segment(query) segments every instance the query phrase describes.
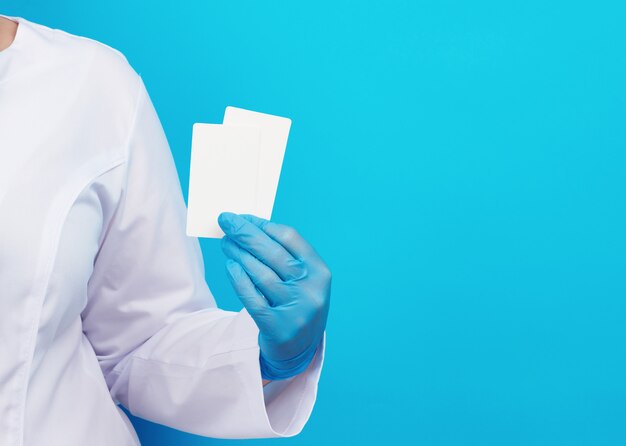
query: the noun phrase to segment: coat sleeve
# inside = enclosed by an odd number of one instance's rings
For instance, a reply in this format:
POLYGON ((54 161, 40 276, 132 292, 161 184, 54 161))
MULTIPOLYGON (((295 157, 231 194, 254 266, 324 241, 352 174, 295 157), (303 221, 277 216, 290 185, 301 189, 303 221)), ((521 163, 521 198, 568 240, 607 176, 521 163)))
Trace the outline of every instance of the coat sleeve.
POLYGON ((113 399, 136 416, 190 433, 219 438, 256 438, 290 436, 298 434, 307 421, 314 405, 323 358, 325 339, 321 342, 315 358, 307 370, 287 382, 273 383, 264 392, 259 366, 258 329, 245 309, 239 312, 224 311, 218 308, 205 280, 203 256, 197 239, 185 234, 186 208, 173 158, 161 124, 141 78, 137 75, 138 90, 133 123, 127 145, 127 159, 122 171, 118 198, 112 215, 106 225, 88 288, 88 303, 82 314, 84 332, 94 348, 113 399))

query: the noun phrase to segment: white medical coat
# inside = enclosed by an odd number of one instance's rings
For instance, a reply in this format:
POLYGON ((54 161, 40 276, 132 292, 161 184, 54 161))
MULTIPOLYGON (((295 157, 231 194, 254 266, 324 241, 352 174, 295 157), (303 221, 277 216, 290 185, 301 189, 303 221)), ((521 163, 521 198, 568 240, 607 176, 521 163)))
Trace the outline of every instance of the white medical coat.
POLYGON ((205 280, 203 259, 198 240, 185 234, 186 208, 174 162, 163 129, 140 76, 133 70, 121 53, 103 44, 16 17, 4 16, 19 22, 16 40, 0 56, 0 359, 0 444, 4 446, 41 445, 138 445, 132 425, 116 403, 120 403, 137 416, 195 434, 227 438, 291 436, 302 430, 314 405, 324 352, 324 340, 308 370, 285 382, 276 382, 263 389, 259 368, 258 329, 246 311, 231 312, 218 309, 205 280))

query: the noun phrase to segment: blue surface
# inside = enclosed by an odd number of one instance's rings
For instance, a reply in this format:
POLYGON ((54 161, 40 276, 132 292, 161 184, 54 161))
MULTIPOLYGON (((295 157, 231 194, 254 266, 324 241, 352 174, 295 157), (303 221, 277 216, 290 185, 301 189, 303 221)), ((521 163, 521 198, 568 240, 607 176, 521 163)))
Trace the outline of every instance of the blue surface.
MULTIPOLYGON (((220 122, 227 104, 292 117, 293 123, 274 213, 275 220, 293 225, 314 244, 333 270, 333 298, 329 320, 327 357, 315 411, 299 438, 259 441, 254 444, 312 445, 369 444, 466 445, 626 445, 626 26, 626 4, 621 1, 378 1, 134 1, 4 0, 1 11, 102 41, 122 51, 144 78, 170 141, 186 193, 193 122, 220 122)), ((241 308, 227 280, 218 242, 202 240, 209 283, 222 307, 241 308)), ((241 443, 202 439, 134 419, 145 445, 232 445, 241 443)))

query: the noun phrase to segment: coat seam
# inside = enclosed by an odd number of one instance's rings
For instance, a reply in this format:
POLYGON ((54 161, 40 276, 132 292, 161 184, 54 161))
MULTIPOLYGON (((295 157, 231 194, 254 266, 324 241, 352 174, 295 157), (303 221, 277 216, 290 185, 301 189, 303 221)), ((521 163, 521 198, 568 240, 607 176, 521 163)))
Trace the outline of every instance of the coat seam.
MULTIPOLYGON (((37 273, 39 279, 34 281, 31 290, 32 300, 31 305, 36 313, 34 316, 28 332, 28 336, 24 344, 29 352, 25 366, 21 369, 20 379, 23 383, 21 390, 18 430, 19 430, 18 443, 23 446, 24 438, 24 424, 25 410, 28 387, 28 377, 32 366, 33 356, 38 328, 41 320, 42 304, 58 249, 59 237, 55 237, 51 245, 47 247, 50 255, 45 259, 37 273)), ((56 212, 52 212, 45 218, 52 220, 53 216, 56 220, 56 224, 51 233, 59 236, 67 215, 73 203, 81 192, 92 182, 101 175, 123 163, 126 157, 118 157, 111 160, 104 166, 76 179, 72 184, 80 186, 69 191, 68 195, 61 204, 62 208, 56 212)), ((39 259, 44 255, 45 245, 39 247, 39 259)))

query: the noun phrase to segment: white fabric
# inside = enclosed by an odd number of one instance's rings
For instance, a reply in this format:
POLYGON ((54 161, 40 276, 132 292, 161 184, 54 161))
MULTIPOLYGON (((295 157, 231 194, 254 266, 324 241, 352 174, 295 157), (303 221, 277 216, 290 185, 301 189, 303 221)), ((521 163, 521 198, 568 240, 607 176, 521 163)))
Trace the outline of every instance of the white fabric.
POLYGON ((320 344, 316 357, 306 371, 287 382, 271 383, 264 394, 258 363, 258 329, 246 311, 230 312, 218 309, 204 278, 204 263, 197 238, 185 236, 185 204, 170 149, 143 82, 121 53, 103 44, 37 24, 20 17, 4 16, 20 23, 14 43, 0 54, 0 358, 0 444, 4 446, 41 445, 137 445, 137 436, 116 401, 140 417, 199 435, 228 438, 292 436, 301 431, 313 408, 322 365, 325 341, 320 344))

